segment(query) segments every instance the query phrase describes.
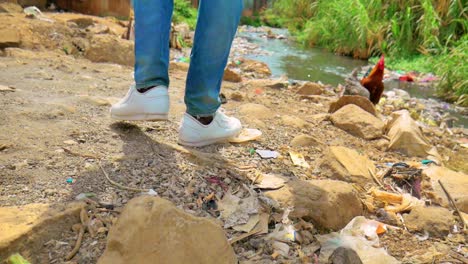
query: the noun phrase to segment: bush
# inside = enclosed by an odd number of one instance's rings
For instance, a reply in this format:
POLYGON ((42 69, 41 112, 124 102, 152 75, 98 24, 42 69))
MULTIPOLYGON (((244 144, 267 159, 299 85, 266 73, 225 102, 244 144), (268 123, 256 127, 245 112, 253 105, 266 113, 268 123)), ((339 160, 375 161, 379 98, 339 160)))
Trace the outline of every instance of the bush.
POLYGON ((194 30, 196 25, 197 17, 197 10, 191 6, 190 2, 185 0, 174 0, 174 4, 173 21, 175 23, 180 23, 184 22, 188 24, 190 28, 190 29, 194 30))
POLYGON ((398 67, 426 72, 433 72, 442 78, 438 90, 441 97, 454 100, 458 97, 462 98, 462 104, 466 104, 468 100, 467 56, 467 34, 468 22, 467 18, 468 6, 457 0, 442 0, 438 1, 426 0, 275 0, 272 9, 265 13, 267 16, 274 17, 290 30, 297 40, 305 45, 323 47, 335 53, 366 59, 373 56, 387 55, 389 67, 398 67))

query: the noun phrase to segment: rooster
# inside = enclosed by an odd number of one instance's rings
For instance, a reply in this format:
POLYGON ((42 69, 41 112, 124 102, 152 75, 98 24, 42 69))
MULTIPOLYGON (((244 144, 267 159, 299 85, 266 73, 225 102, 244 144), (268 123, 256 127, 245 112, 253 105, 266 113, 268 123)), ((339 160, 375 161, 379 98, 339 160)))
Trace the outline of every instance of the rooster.
POLYGON ((371 71, 367 74, 361 79, 360 84, 368 90, 370 94, 369 99, 374 105, 378 104, 384 90, 383 78, 384 74, 384 56, 382 55, 380 59, 371 71))

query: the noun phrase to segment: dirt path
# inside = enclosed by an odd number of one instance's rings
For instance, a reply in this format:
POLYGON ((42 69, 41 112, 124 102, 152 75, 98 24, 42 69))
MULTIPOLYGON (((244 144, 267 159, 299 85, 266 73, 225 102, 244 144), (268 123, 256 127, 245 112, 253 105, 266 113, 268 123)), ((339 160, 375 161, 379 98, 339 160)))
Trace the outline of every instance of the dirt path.
MULTIPOLYGON (((328 176, 318 168, 326 146, 345 146, 367 155, 379 166, 387 162, 419 160, 406 158, 398 154, 381 150, 376 142, 357 138, 334 126, 326 118, 329 103, 336 98, 332 87, 326 89, 329 93, 314 100, 304 100, 291 89, 265 88, 266 80, 245 79, 242 83, 223 82, 223 92, 229 101, 224 107, 228 113, 239 117, 245 126, 262 130, 264 136, 258 141, 242 144, 221 144, 198 149, 188 153, 176 145, 179 121, 184 111, 183 96, 186 72, 178 68, 171 69, 171 109, 169 122, 115 122, 109 118, 109 106, 125 94, 132 81, 132 68, 115 64, 94 63, 84 59, 66 55, 60 51, 11 49, 8 56, 0 57, 0 85, 15 87, 14 92, 0 92, 0 147, 0 206, 22 205, 32 203, 62 203, 73 201, 79 193, 94 193, 96 200, 120 208, 139 193, 121 190, 108 183, 99 167, 100 163, 113 180, 130 187, 155 190, 158 195, 175 203, 186 211, 198 216, 217 217, 212 212, 198 205, 197 200, 213 193, 220 199, 228 189, 239 190, 242 184, 249 184, 254 173, 278 173, 290 179, 322 179, 328 176), (310 169, 294 166, 288 156, 291 139, 300 134, 312 135, 321 143, 316 146, 298 148, 310 165, 310 169), (270 149, 280 152, 280 158, 267 160, 251 154, 250 149, 270 149)), ((102 234, 96 238, 86 237, 83 247, 75 258, 75 263, 94 263, 104 250, 106 235, 102 234)), ((76 236, 70 231, 64 231, 63 244, 55 243, 48 245, 48 252, 41 252, 41 263, 60 263, 73 244, 76 236)), ((249 243, 240 243, 235 246, 236 253, 242 260, 251 247, 249 243)), ((425 243, 419 243, 418 247, 426 247, 425 243)), ((232 231, 227 231, 229 236, 234 235, 232 231)))

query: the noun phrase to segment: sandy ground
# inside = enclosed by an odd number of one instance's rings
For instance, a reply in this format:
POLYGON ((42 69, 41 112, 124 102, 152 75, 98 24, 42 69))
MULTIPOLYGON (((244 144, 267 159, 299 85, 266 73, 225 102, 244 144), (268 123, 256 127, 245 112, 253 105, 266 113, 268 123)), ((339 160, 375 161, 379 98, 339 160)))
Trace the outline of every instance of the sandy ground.
MULTIPOLYGON (((30 203, 63 203, 71 201, 80 193, 94 193, 99 201, 121 207, 130 199, 140 193, 120 190, 106 181, 99 164, 108 172, 112 179, 130 187, 153 189, 162 197, 171 201, 188 212, 198 216, 217 217, 213 212, 197 206, 197 199, 213 192, 221 198, 227 188, 236 189, 244 183, 249 183, 249 172, 238 168, 254 168, 263 173, 276 172, 292 179, 320 179, 326 177, 317 166, 323 156, 323 147, 305 147, 300 149, 311 166, 310 170, 294 166, 287 156, 290 141, 300 133, 313 135, 325 145, 337 145, 349 147, 367 155, 379 166, 387 162, 419 160, 380 150, 375 142, 357 138, 333 126, 330 121, 323 120, 330 101, 336 97, 329 88, 330 94, 318 102, 303 100, 290 89, 262 88, 260 93, 256 85, 248 85, 247 81, 240 83, 223 82, 223 91, 229 102, 223 106, 228 113, 239 117, 245 126, 259 129, 264 133, 259 141, 242 144, 220 144, 197 149, 197 155, 185 154, 176 144, 180 119, 185 109, 183 98, 186 71, 172 68, 170 89, 171 103, 170 120, 166 122, 117 122, 109 118, 109 106, 123 96, 132 82, 132 67, 106 63, 95 63, 80 57, 68 56, 59 49, 43 47, 41 49, 17 50, 9 56, 0 57, 0 85, 15 87, 14 92, 0 92, 0 147, 0 206, 22 205, 30 203), (270 110, 273 118, 265 119, 239 114, 240 106, 247 103, 263 104, 270 110), (267 161, 249 153, 251 148, 278 150, 282 157, 267 161), (285 124, 281 117, 286 115, 302 119, 303 125, 285 124), (230 100, 232 93, 241 93, 241 101, 230 100), (200 157, 214 158, 210 162, 200 157)), ((39 252, 42 263, 61 263, 64 256, 72 247, 75 236, 72 231, 65 231, 61 244, 56 242, 47 245, 47 252, 39 252)), ((86 237, 84 244, 72 263, 94 263, 105 248, 105 233, 95 238, 86 237)), ((406 233, 402 239, 412 243, 400 243, 399 238, 388 237, 386 242, 390 253, 400 259, 409 251, 425 248, 435 241, 417 242, 411 234, 406 233)), ((244 255, 251 247, 248 240, 233 247, 241 260, 246 260, 244 255)), ((454 151, 448 147, 441 146, 441 152, 452 157, 466 158, 466 151, 462 149, 454 151)), ((256 263, 272 263, 268 254, 256 263)), ((13 18, 1 16, 0 20, 11 22, 13 18)), ((298 263, 300 260, 292 260, 278 263, 298 263)), ((431 137, 431 142, 438 144, 437 139, 431 137)), ((453 167, 461 163, 455 159, 453 167)))

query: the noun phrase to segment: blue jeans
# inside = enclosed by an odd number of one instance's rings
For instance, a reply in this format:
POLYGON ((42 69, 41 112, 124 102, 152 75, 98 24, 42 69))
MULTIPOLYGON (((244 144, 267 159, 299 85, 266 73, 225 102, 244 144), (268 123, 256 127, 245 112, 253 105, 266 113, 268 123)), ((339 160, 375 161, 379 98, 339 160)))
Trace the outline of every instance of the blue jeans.
MULTIPOLYGON (((200 0, 199 10, 194 42, 192 50, 189 70, 186 83, 185 98, 187 113, 196 116, 207 116, 216 112, 220 105, 219 93, 225 68, 231 47, 237 28, 242 10, 243 0, 200 0)), ((134 0, 135 24, 135 76, 136 88, 145 88, 158 85, 169 86, 168 68, 169 64, 169 40, 173 7, 173 0, 134 0)))

